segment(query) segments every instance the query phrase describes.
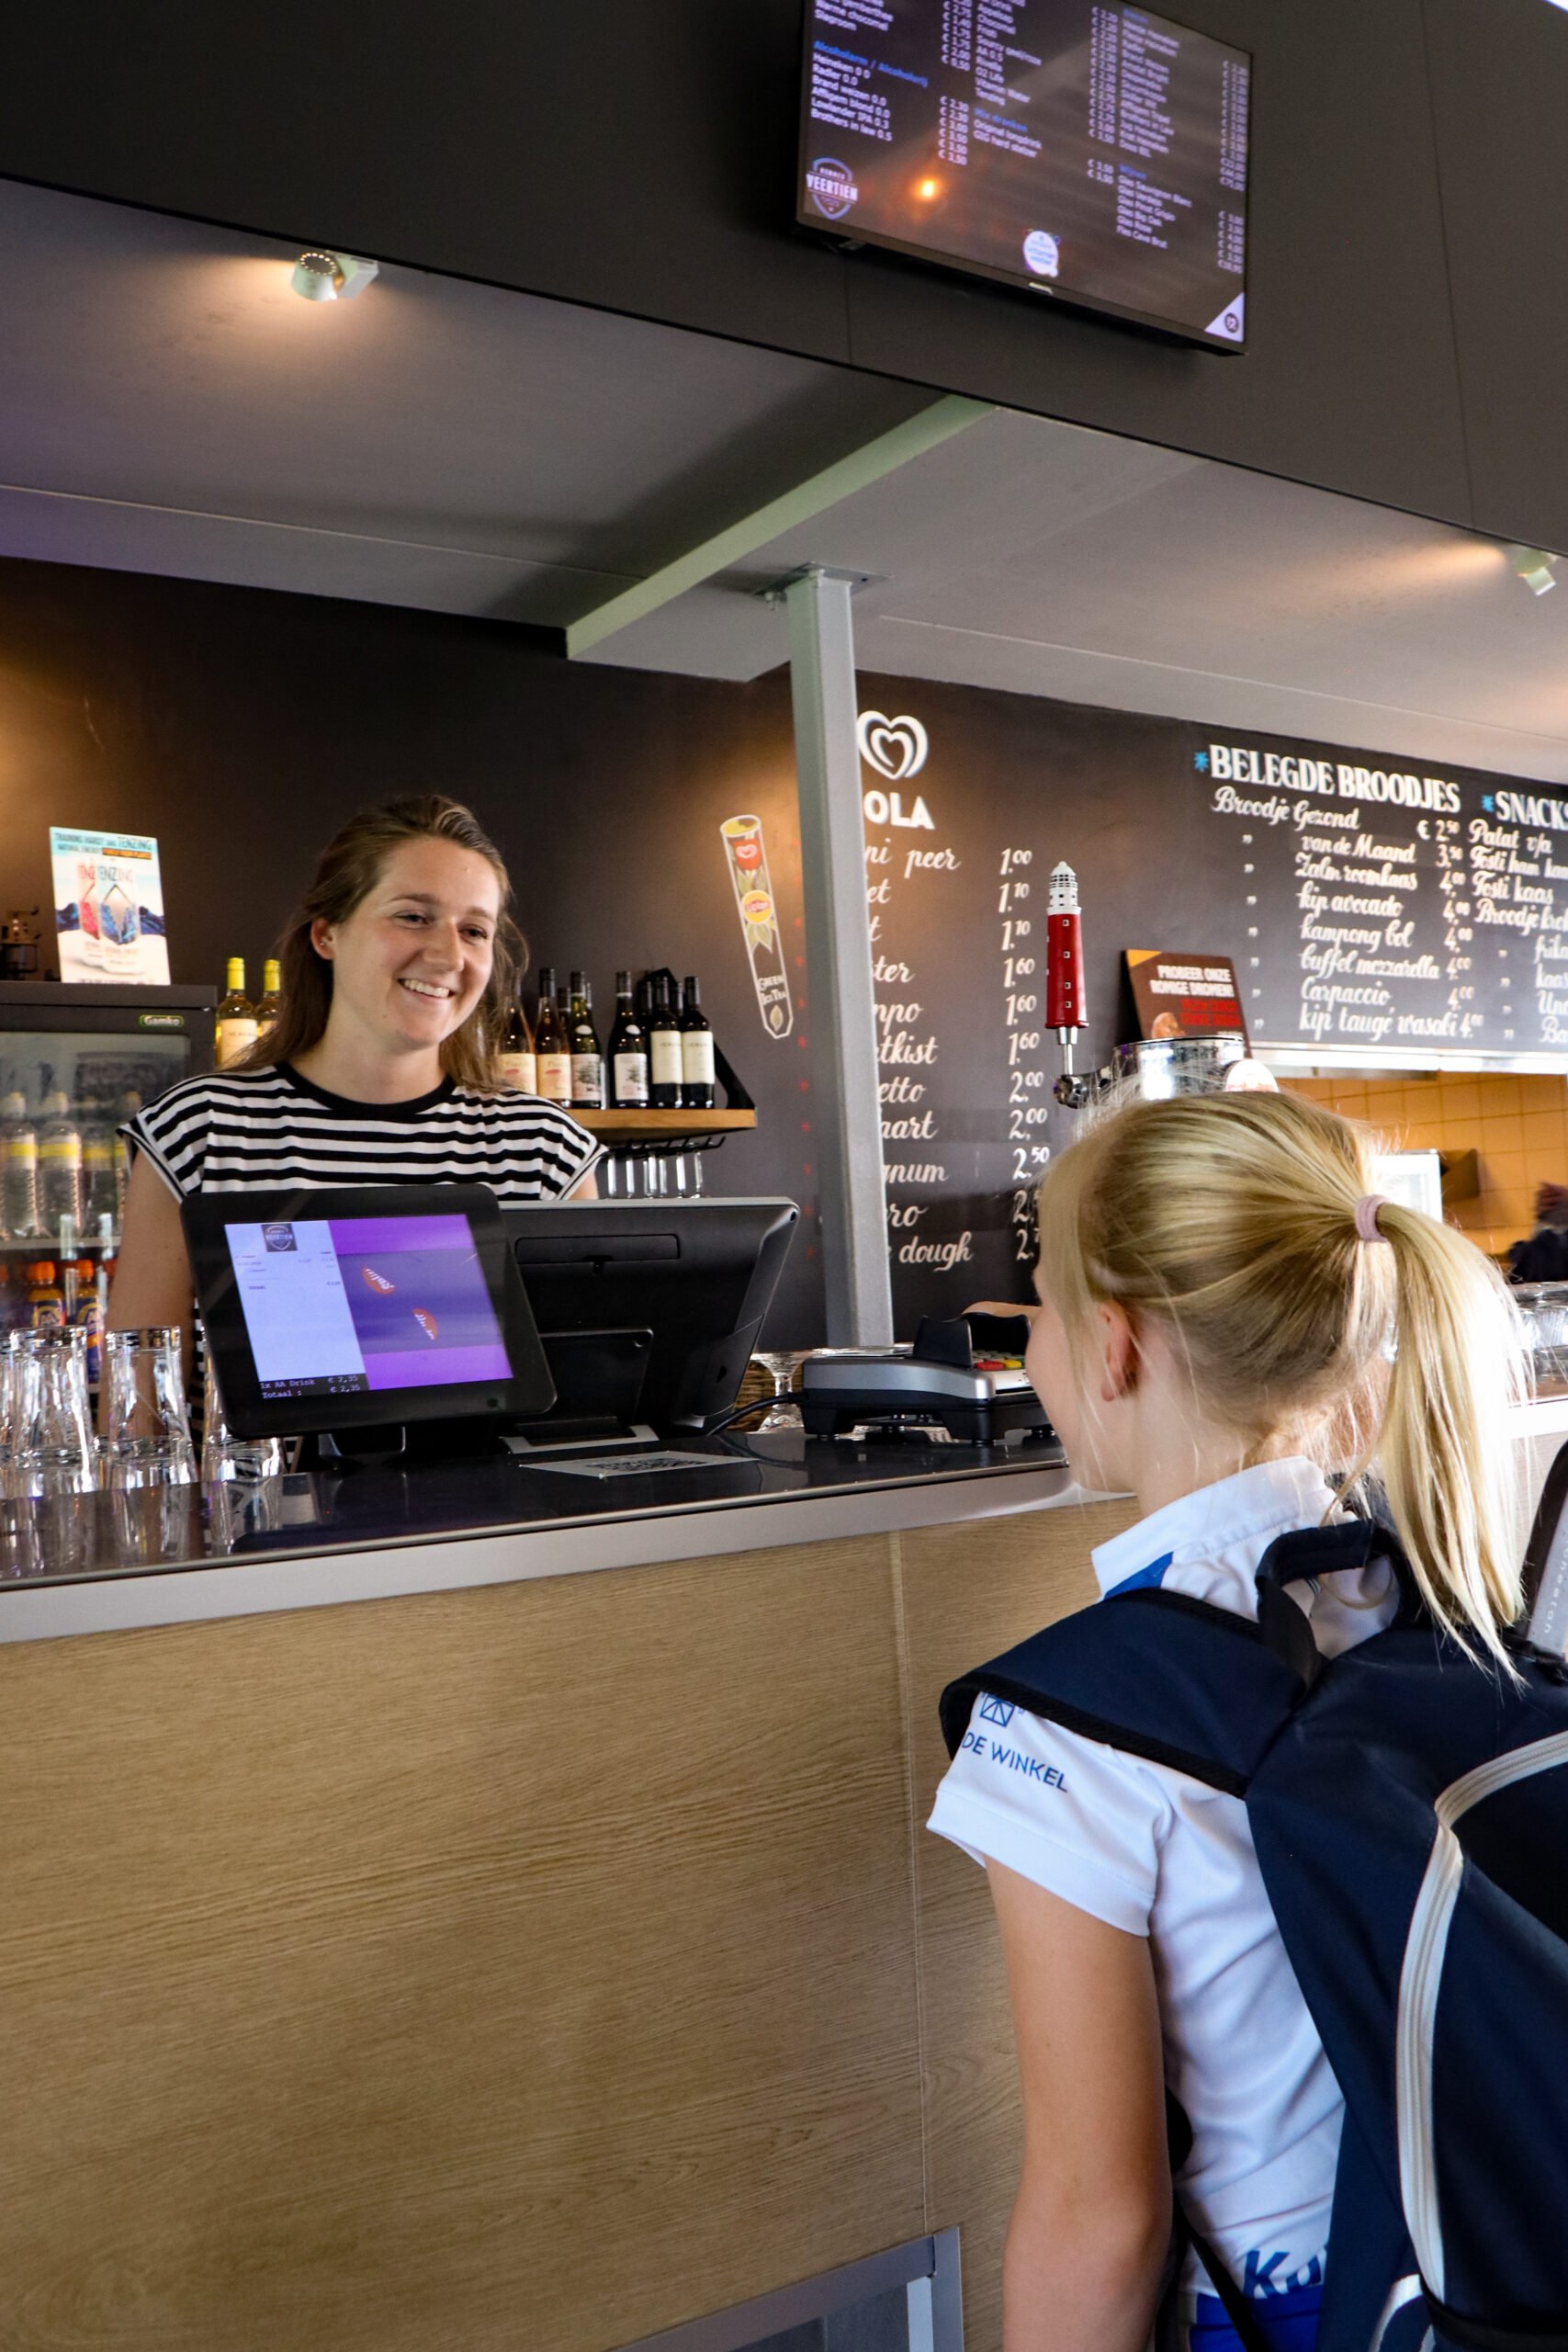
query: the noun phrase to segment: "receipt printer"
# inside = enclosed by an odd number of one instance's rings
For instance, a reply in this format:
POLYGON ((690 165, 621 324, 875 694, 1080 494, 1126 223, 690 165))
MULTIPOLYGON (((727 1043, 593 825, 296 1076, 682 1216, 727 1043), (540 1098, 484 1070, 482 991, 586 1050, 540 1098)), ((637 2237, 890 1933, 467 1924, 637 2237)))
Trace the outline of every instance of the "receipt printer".
POLYGON ((1022 1365, 1021 1349, 1028 1329, 1022 1317, 978 1316, 921 1321, 912 1350, 830 1351, 805 1359, 798 1399, 807 1434, 830 1438, 862 1427, 894 1430, 940 1426, 953 1441, 990 1444, 1050 1435, 1048 1421, 1022 1365))

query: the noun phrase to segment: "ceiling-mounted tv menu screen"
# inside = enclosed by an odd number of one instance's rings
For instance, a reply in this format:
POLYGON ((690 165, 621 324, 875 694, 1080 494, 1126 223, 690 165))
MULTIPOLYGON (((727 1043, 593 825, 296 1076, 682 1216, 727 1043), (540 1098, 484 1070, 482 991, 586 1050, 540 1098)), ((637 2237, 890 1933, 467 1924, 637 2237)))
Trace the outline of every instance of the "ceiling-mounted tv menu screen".
POLYGON ((1218 349, 1244 345, 1249 55, 1140 7, 1094 0, 807 0, 798 220, 843 240, 875 243, 1160 327, 1218 349))

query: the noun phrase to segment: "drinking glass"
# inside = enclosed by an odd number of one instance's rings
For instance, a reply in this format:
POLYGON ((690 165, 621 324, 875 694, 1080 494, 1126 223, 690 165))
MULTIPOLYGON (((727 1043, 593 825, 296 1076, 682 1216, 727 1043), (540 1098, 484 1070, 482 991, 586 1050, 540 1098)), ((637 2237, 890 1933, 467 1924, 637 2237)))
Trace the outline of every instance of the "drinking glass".
POLYGON ((200 1511, 201 1491, 191 1482, 154 1480, 143 1477, 132 1482, 115 1480, 108 1500, 107 1539, 113 1566, 121 1568, 161 1566, 175 1561, 200 1562, 206 1555, 200 1511))
POLYGON ((39 1506, 28 1498, 13 1494, 0 1501, 0 1580, 17 1580, 45 1575, 47 1563, 39 1506))
POLYGON ((1537 1384, 1568 1378, 1568 1283, 1557 1281, 1516 1285, 1512 1294, 1523 1317, 1527 1340, 1531 1351, 1533 1376, 1537 1384))
POLYGON ((204 1361, 204 1402, 201 1481, 204 1487, 225 1481, 253 1482, 278 1476, 283 1467, 282 1443, 277 1438, 243 1439, 236 1437, 228 1424, 210 1347, 207 1349, 204 1361))
POLYGON ((85 1331, 75 1329, 48 1329, 13 1333, 6 1352, 8 1359, 12 1491, 21 1498, 90 1492, 98 1485, 97 1453, 91 1431, 85 1331))
POLYGON ((227 1556, 238 1549, 244 1538, 276 1530, 287 1522, 283 1476, 265 1476, 254 1479, 231 1477, 203 1482, 202 1498, 206 1518, 206 1550, 210 1556, 227 1556))
POLYGON ((104 1379, 107 1401, 104 1453, 107 1485, 120 1489, 195 1483, 197 1464, 184 1394, 180 1331, 175 1327, 145 1327, 106 1333, 104 1340, 104 1379))
POLYGON ((758 1435, 772 1430, 800 1430, 803 1425, 800 1408, 794 1403, 784 1401, 792 1389, 795 1373, 811 1351, 807 1350, 780 1350, 756 1352, 751 1360, 767 1371, 773 1382, 773 1397, 767 1413, 752 1433, 758 1435))
POLYGON ((17 1391, 16 1361, 8 1336, 5 1342, 0 1342, 0 1498, 12 1494, 12 1479, 16 1441, 15 1408, 17 1391))

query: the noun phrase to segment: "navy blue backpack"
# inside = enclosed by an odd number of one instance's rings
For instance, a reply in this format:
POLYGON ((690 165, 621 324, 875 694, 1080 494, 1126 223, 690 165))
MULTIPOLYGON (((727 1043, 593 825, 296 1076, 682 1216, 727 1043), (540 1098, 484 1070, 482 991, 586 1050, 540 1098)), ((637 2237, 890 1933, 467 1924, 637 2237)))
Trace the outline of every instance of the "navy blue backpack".
MULTIPOLYGON (((1389 1531, 1359 1520, 1280 1537, 1258 1567, 1259 1623, 1161 1588, 1130 1589, 1058 1623, 949 1686, 942 1699, 942 1733, 955 1753, 980 1693, 1244 1798, 1266 1887, 1287 1950, 1347 2104, 1325 2270, 1318 2352, 1568 2352, 1568 1667, 1521 1640, 1513 1650, 1521 1681, 1474 1663, 1432 1625, 1389 1531), (1402 1608, 1389 1628, 1333 1661, 1322 1659, 1289 1585, 1387 1556, 1401 1580, 1402 1608)), ((1244 2347, 1261 2346, 1258 2312, 1196 2233, 1193 2240, 1244 2347)))

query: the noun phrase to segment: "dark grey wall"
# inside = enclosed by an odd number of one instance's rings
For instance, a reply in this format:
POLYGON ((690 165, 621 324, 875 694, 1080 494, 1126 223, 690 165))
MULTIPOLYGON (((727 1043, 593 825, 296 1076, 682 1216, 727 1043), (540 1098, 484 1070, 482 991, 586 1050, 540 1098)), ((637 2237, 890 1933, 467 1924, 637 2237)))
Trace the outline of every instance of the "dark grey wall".
POLYGON ((1194 352, 869 252, 841 257, 790 226, 800 0, 467 0, 435 10, 421 0, 77 0, 13 16, 0 94, 0 172, 625 311, 1015 403, 1510 536, 1568 547, 1568 483, 1557 460, 1568 412, 1568 187, 1559 166, 1568 94, 1568 16, 1537 0, 1179 0, 1181 19, 1256 52, 1249 351, 1238 359, 1194 352))
POLYGON ((243 953, 253 982, 327 838, 355 808, 410 791, 447 790, 471 805, 508 859, 521 921, 538 961, 587 968, 604 1023, 617 966, 698 972, 718 1039, 758 1102, 757 1132, 730 1138, 707 1168, 708 1191, 791 1196, 806 1212, 768 1329, 773 1346, 813 1344, 824 1328, 809 1091, 809 1024, 788 679, 781 673, 750 686, 570 665, 542 631, 333 600, 18 561, 0 561, 0 910, 51 907, 47 837, 51 823, 158 835, 174 980, 220 980, 226 956, 243 953), (762 816, 794 1002, 792 1033, 771 1037, 756 1002, 718 826, 739 812, 762 816))
POLYGON ((1442 198, 1475 516, 1489 532, 1565 552, 1568 546, 1568 15, 1540 0, 1425 0, 1429 25, 1434 118, 1442 169, 1442 198))

